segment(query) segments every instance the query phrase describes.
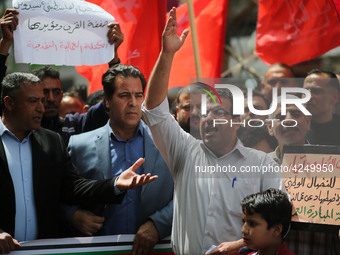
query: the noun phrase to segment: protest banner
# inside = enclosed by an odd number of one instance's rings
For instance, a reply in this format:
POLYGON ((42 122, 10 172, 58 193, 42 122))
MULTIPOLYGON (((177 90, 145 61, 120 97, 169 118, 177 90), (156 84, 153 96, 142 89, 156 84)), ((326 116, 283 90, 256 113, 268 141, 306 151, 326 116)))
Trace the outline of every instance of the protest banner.
POLYGON ((19 11, 18 17, 19 21, 18 27, 14 32, 14 42, 15 62, 20 63, 45 64, 64 65, 95 65, 109 62, 114 56, 114 46, 109 44, 107 37, 107 33, 109 29, 107 25, 115 20, 114 17, 98 6, 84 1, 76 0, 13 0, 13 7, 19 11))
MULTIPOLYGON (((54 239, 43 239, 25 242, 21 242, 22 248, 11 252, 11 255, 46 254, 75 254, 98 255, 121 254, 131 254, 134 237, 134 235, 115 235, 111 236, 82 237, 54 239)), ((173 255, 173 253, 170 244, 170 238, 163 239, 154 248, 151 254, 158 255, 173 255)))
POLYGON ((340 148, 336 146, 317 146, 310 145, 306 146, 298 146, 284 147, 284 154, 282 164, 282 170, 285 181, 285 187, 290 196, 293 206, 293 214, 292 221, 300 224, 295 224, 296 228, 308 229, 318 231, 337 231, 340 225, 340 148))

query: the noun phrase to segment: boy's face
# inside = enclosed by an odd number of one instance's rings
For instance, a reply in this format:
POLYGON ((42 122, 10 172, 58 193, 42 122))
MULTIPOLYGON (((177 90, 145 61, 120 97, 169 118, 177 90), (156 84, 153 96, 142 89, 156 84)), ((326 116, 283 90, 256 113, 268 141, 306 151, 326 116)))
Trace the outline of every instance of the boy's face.
POLYGON ((250 215, 243 213, 243 220, 244 224, 242 228, 242 236, 248 248, 256 250, 262 250, 268 248, 278 241, 276 241, 280 235, 275 227, 275 226, 267 230, 268 223, 260 216, 262 215, 255 213, 250 215))

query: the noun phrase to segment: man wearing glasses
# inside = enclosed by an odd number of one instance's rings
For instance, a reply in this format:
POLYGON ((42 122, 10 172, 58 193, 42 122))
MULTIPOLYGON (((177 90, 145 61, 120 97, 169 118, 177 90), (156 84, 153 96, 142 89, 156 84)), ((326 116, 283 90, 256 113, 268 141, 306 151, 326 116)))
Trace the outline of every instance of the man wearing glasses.
POLYGON ((171 172, 175 183, 174 200, 174 216, 172 236, 173 251, 177 254, 203 254, 214 245, 219 246, 210 254, 237 254, 240 247, 245 245, 241 235, 242 221, 242 210, 240 204, 241 200, 247 195, 270 188, 282 188, 282 182, 281 173, 272 173, 250 172, 250 168, 256 168, 261 171, 262 166, 278 167, 278 165, 263 152, 244 147, 236 136, 241 120, 239 116, 232 115, 232 97, 228 90, 218 91, 222 104, 215 104, 207 99, 207 109, 206 114, 201 116, 200 123, 200 129, 202 140, 197 140, 183 130, 169 112, 167 98, 167 86, 173 57, 175 53, 182 45, 188 33, 186 29, 180 37, 177 36, 177 25, 175 9, 171 9, 163 35, 162 50, 150 77, 145 101, 143 105, 143 111, 146 118, 156 144, 171 172), (225 124, 216 124, 218 119, 225 124))

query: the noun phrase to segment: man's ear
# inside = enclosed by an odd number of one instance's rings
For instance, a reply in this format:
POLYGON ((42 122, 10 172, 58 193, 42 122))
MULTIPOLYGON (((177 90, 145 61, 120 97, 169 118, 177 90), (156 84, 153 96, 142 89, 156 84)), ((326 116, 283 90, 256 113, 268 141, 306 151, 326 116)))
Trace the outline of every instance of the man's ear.
POLYGON ((273 229, 273 236, 275 237, 279 237, 281 235, 283 228, 282 224, 277 224, 272 227, 273 229))
POLYGON ((5 108, 10 111, 13 110, 15 103, 15 102, 13 98, 9 96, 5 96, 4 99, 5 108))
POLYGON ((83 113, 89 112, 88 111, 90 107, 89 105, 85 104, 83 107, 83 113))
POLYGON ((270 121, 267 122, 268 133, 272 136, 274 136, 274 133, 272 129, 272 122, 270 121))
POLYGON ((177 121, 179 120, 177 119, 179 107, 177 105, 176 108, 176 114, 174 116, 177 121))
POLYGON ((110 107, 110 101, 108 96, 104 94, 103 99, 104 97, 105 106, 108 110, 110 107))

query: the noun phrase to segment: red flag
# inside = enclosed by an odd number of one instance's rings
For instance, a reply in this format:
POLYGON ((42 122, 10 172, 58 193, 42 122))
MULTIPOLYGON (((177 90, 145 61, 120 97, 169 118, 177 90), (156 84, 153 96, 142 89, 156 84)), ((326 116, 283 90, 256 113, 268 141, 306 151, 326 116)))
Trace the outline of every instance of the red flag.
MULTIPOLYGON (((149 76, 158 56, 161 46, 161 36, 165 23, 166 5, 166 1, 144 0, 87 0, 87 1, 98 5, 114 16, 116 20, 120 23, 121 29, 124 34, 124 41, 118 49, 118 53, 121 63, 131 65, 138 67, 147 79, 149 76)), ((107 70, 108 64, 96 66, 80 66, 76 67, 77 71, 90 81, 90 93, 102 88, 101 82, 103 73, 107 70)))
POLYGON ((339 20, 340 18, 340 14, 339 16, 340 12, 340 0, 333 0, 334 4, 335 5, 338 16, 339 20))
POLYGON ((260 0, 259 5, 256 40, 256 48, 255 52, 265 63, 270 64, 279 62, 291 65, 317 57, 340 45, 340 24, 334 4, 332 0, 280 0, 275 1, 271 0, 260 0))
MULTIPOLYGON (((226 0, 193 0, 193 2, 195 13, 195 22, 196 26, 202 74, 202 78, 212 78, 221 77, 225 37, 226 20, 228 1, 226 0)), ((170 75, 169 88, 188 85, 190 82, 190 78, 196 78, 195 64, 194 59, 191 35, 189 34, 181 49, 177 52, 174 58, 170 75)), ((177 8, 178 33, 181 34, 184 29, 189 28, 188 8, 186 4, 184 4, 177 8)))

